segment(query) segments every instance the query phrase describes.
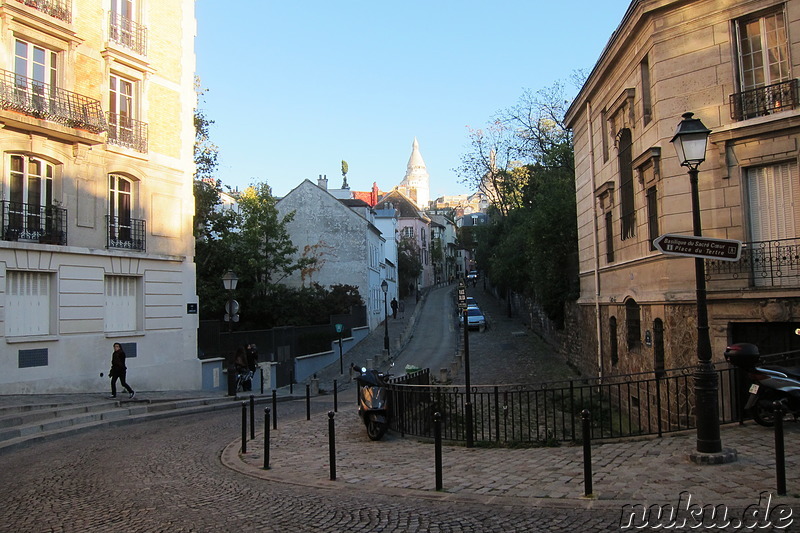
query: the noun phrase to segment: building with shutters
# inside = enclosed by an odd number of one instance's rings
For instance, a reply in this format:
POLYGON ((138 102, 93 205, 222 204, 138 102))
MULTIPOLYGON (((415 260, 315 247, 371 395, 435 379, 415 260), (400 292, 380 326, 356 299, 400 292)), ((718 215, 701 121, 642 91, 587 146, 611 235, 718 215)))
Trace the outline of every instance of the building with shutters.
POLYGON ((703 236, 743 241, 741 261, 705 261, 711 341, 714 359, 720 361, 727 344, 740 341, 756 343, 764 354, 800 349, 800 338, 793 332, 800 322, 800 198, 800 112, 797 77, 800 72, 800 1, 751 0, 740 2, 634 0, 568 112, 566 121, 574 133, 581 290, 576 324, 581 324, 583 367, 609 374, 689 366, 696 364, 696 296, 693 258, 663 255, 652 242, 665 233, 692 234, 692 208, 689 179, 670 142, 683 113, 692 111, 711 131, 705 160, 699 167, 699 199, 703 236))
POLYGON ((196 356, 197 302, 195 288, 192 178, 193 174, 194 38, 196 29, 193 0, 0 0, 0 394, 109 390, 107 374, 113 343, 120 342, 128 353, 129 382, 140 390, 195 388, 200 386, 200 366, 196 356))

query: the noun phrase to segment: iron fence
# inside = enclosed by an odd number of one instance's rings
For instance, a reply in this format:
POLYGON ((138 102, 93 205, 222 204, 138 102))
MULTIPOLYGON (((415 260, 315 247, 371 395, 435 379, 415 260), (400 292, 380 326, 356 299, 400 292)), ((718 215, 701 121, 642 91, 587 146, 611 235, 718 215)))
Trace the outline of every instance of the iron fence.
POLYGON ((0 239, 8 241, 31 241, 47 244, 67 245, 67 210, 56 206, 44 206, 37 204, 29 204, 4 200, 0 202, 0 239))
POLYGON ((67 1, 68 0, 17 0, 23 4, 32 7, 42 12, 68 23, 71 23, 71 10, 67 1))
MULTIPOLYGON (((695 428, 694 403, 694 367, 661 371, 658 375, 648 373, 527 385, 503 385, 473 386, 468 395, 462 386, 436 386, 394 381, 389 385, 392 429, 400 433, 433 438, 433 412, 442 412, 442 437, 452 441, 466 441, 466 404, 468 396, 472 404, 474 441, 488 443, 519 443, 540 444, 554 442, 574 441, 581 438, 581 411, 588 408, 592 415, 592 440, 648 435, 656 435, 695 428)), ((717 369, 720 424, 741 420, 742 415, 739 377, 733 368, 717 369)))
POLYGON ((737 93, 730 95, 731 118, 738 121, 761 116, 766 116, 783 110, 796 108, 798 101, 797 93, 798 79, 792 79, 786 81, 737 93))
POLYGON ((0 70, 0 108, 13 110, 34 117, 59 123, 70 127, 82 129, 94 133, 105 131, 107 127, 100 102, 94 99, 56 87, 52 85, 16 74, 10 71, 0 70))
POLYGON ((711 259, 706 259, 706 277, 708 281, 719 280, 743 280, 750 286, 800 286, 800 239, 792 238, 766 241, 756 241, 743 243, 740 260, 736 261, 726 261, 711 259))
POLYGON ((108 126, 108 143, 132 149, 142 153, 146 153, 148 149, 148 127, 147 123, 136 120, 124 115, 115 113, 107 112, 108 126))
POLYGON ((141 55, 147 55, 147 28, 134 20, 114 12, 110 12, 109 36, 110 40, 119 44, 141 55))
POLYGON ((146 251, 146 221, 138 219, 106 215, 107 223, 107 248, 127 249, 141 251, 146 251))

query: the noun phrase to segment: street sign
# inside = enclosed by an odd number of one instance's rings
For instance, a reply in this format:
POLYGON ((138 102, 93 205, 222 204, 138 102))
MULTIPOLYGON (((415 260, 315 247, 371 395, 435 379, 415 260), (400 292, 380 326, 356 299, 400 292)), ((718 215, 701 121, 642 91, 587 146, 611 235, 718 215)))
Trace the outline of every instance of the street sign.
POLYGON ((673 255, 679 255, 700 258, 716 259, 726 261, 740 261, 742 242, 737 240, 725 239, 719 239, 687 235, 666 234, 659 237, 653 241, 654 246, 663 253, 673 255))
POLYGON ((458 290, 458 306, 460 310, 466 309, 466 291, 464 287, 459 285, 458 290))

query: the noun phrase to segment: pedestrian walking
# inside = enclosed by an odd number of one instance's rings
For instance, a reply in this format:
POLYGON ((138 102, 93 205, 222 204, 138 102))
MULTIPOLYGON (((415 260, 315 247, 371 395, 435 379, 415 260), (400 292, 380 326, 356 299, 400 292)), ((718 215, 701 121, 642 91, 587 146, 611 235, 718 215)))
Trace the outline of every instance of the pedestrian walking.
POLYGON ((393 318, 394 319, 398 318, 397 317, 398 307, 398 303, 395 297, 394 299, 394 296, 390 304, 392 310, 393 318))
POLYGON ((132 399, 135 397, 135 391, 126 383, 126 373, 127 369, 125 363, 126 355, 123 349, 119 343, 114 343, 113 345, 114 351, 112 355, 111 369, 109 373, 111 380, 111 398, 114 399, 117 397, 116 388, 116 382, 118 378, 122 386, 129 394, 129 398, 132 399))

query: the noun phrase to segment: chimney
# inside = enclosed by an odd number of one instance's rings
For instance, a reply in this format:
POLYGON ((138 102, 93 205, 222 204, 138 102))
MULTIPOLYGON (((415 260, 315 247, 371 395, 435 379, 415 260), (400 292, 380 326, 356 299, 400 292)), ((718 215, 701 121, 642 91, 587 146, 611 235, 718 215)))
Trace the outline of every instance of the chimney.
POLYGON ((318 180, 318 187, 319 187, 324 190, 327 190, 327 177, 325 174, 324 178, 322 174, 320 174, 318 180))

